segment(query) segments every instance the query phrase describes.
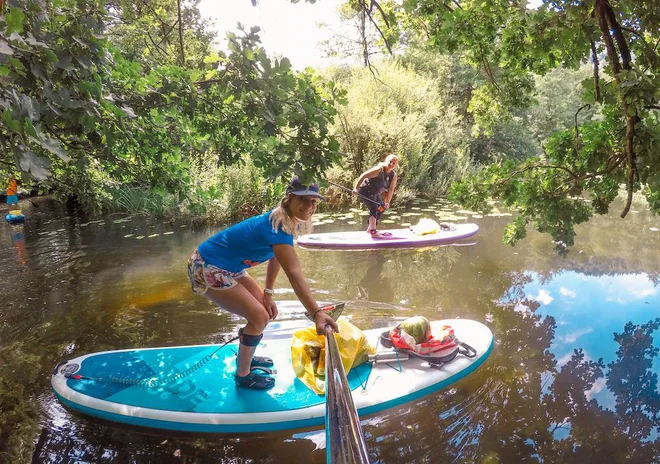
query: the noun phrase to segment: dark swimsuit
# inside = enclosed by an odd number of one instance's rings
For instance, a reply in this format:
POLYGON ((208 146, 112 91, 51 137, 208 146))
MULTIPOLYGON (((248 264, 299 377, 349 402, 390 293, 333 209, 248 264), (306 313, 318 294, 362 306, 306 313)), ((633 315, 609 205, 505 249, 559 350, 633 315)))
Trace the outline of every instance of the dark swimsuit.
POLYGON ((370 201, 360 197, 360 199, 365 206, 369 209, 370 215, 378 219, 379 219, 382 213, 378 211, 379 206, 383 206, 383 201, 382 194, 388 190, 390 184, 393 179, 395 174, 394 170, 390 171, 388 175, 383 168, 377 176, 372 178, 368 178, 364 180, 358 189, 358 194, 373 201, 370 201))

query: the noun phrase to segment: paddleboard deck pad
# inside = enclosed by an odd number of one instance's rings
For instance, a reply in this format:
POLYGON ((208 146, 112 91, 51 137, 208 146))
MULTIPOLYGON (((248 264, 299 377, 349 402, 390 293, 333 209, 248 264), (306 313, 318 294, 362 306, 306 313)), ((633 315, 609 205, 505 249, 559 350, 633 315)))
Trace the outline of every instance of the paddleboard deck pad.
MULTIPOLYGON (((235 387, 234 379, 237 345, 207 345, 119 350, 87 354, 59 364, 54 370, 51 381, 55 394, 62 403, 73 410, 102 419, 138 426, 179 431, 219 433, 249 433, 323 426, 325 419, 325 397, 317 395, 297 379, 291 365, 291 338, 268 339, 268 331, 255 353, 271 357, 275 363, 275 386, 267 391, 235 387)), ((456 336, 473 347, 478 354, 472 359, 460 356, 440 368, 431 368, 422 360, 411 358, 402 362, 365 363, 351 370, 347 376, 355 405, 361 417, 412 401, 448 386, 471 373, 486 360, 493 347, 493 336, 488 327, 476 321, 453 319, 432 322, 432 329, 447 323, 454 327, 456 336)), ((379 352, 388 351, 377 342, 384 328, 364 331, 370 342, 379 352)))
POLYGON ((441 230, 435 234, 417 235, 410 229, 398 229, 378 230, 383 234, 390 234, 379 238, 371 237, 366 231, 335 232, 311 234, 299 237, 297 242, 301 247, 310 248, 337 249, 365 249, 388 248, 403 248, 424 247, 444 244, 453 242, 474 236, 479 230, 478 224, 451 224, 449 230, 441 230))
POLYGON ((17 224, 24 223, 25 221, 25 217, 22 213, 17 214, 13 214, 9 213, 5 216, 6 221, 11 224, 17 224))

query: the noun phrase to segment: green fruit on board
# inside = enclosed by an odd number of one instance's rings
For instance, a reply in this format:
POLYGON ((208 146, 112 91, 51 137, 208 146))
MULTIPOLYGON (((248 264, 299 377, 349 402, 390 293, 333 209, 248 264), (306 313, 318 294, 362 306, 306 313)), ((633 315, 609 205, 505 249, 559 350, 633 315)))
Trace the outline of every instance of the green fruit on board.
POLYGON ((402 321, 399 325, 399 327, 415 339, 417 345, 428 340, 431 328, 429 320, 423 316, 414 316, 402 321))

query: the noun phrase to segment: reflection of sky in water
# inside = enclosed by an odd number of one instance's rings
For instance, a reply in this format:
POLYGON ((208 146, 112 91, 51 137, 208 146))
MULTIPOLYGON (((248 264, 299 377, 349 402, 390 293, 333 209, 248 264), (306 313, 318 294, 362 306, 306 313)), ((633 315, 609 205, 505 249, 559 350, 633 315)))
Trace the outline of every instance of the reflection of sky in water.
MULTIPOLYGON (((553 316, 557 324, 555 336, 550 348, 557 360, 558 370, 570 359, 574 349, 582 348, 587 358, 595 360, 602 358, 606 365, 616 359, 616 351, 619 346, 614 340, 614 332, 622 333, 627 322, 635 324, 644 324, 658 317, 657 309, 660 305, 660 292, 646 274, 633 274, 589 276, 570 271, 559 274, 545 283, 540 283, 538 275, 531 273, 532 281, 524 286, 524 292, 527 298, 535 300, 541 304, 536 313, 542 316, 553 316)), ((587 397, 597 399, 602 408, 613 409, 615 404, 613 395, 606 389, 606 379, 602 378, 597 380, 587 397)), ((660 348, 660 336, 657 331, 654 335, 654 345, 660 348)), ((658 362, 653 363, 653 372, 660 372, 658 362)), ((516 310, 527 311, 526 307, 518 305, 516 310)))

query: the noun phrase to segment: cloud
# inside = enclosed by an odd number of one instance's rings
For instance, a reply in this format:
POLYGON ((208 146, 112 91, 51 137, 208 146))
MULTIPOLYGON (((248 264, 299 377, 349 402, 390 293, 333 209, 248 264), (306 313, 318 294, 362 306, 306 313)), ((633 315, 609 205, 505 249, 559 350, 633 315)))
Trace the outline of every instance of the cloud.
POLYGON ((630 293, 635 297, 639 299, 641 299, 646 298, 646 297, 655 295, 657 292, 655 288, 646 288, 644 289, 631 289, 630 293))
POLYGON ((589 401, 599 393, 606 387, 606 379, 601 377, 595 380, 594 384, 590 390, 586 392, 586 397, 589 401))
POLYGON ((560 340, 565 343, 574 343, 577 339, 583 335, 593 332, 593 328, 586 328, 588 329, 584 329, 572 332, 560 337, 560 340))
POLYGON ((572 298, 576 298, 576 292, 572 290, 566 288, 562 286, 559 291, 562 296, 564 296, 572 298))
POLYGON ((534 299, 539 302, 546 305, 550 304, 554 299, 547 290, 541 290, 540 289, 538 294, 534 299))

